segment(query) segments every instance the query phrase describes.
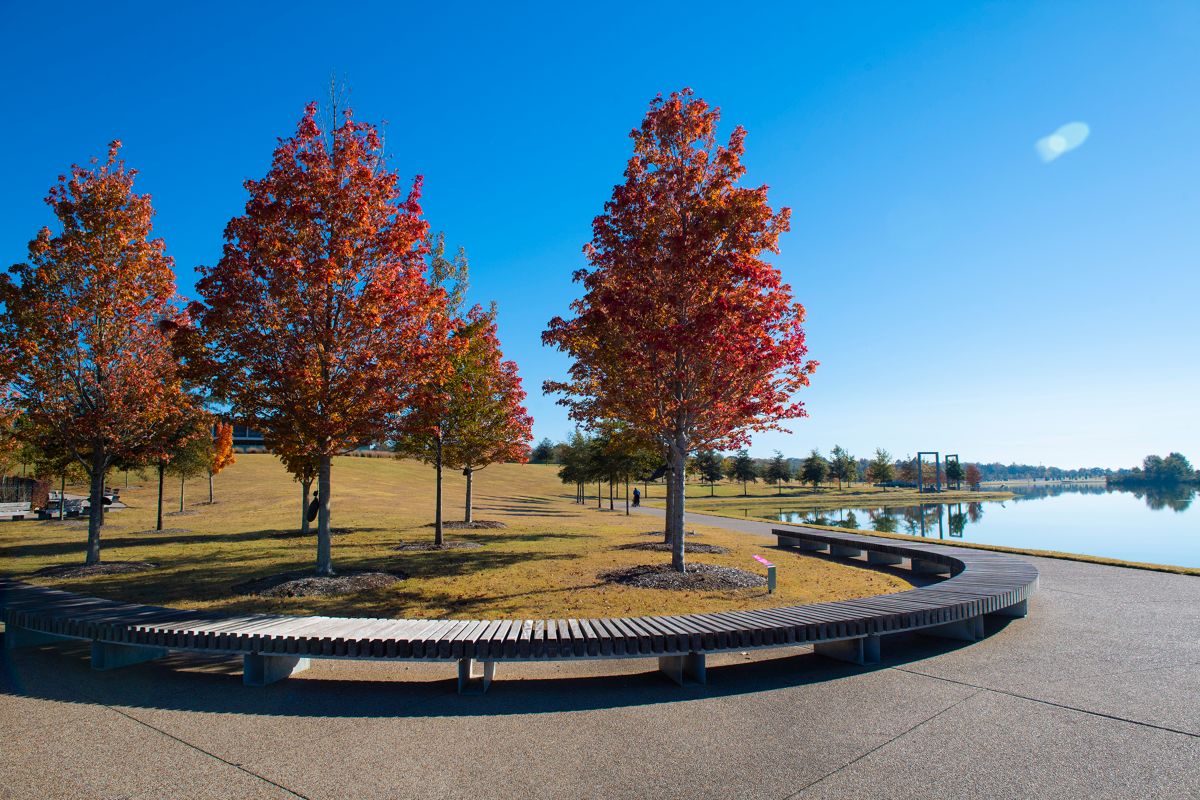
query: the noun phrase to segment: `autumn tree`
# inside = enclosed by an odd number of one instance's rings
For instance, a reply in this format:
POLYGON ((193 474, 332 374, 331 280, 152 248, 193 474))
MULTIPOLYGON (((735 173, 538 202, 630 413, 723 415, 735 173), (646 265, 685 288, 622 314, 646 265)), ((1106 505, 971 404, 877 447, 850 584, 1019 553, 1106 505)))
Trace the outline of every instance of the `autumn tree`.
POLYGON ((973 490, 979 490, 982 478, 981 472, 979 468, 976 464, 970 463, 965 468, 964 479, 967 483, 969 488, 973 490))
POLYGON ((307 107, 294 136, 279 143, 265 178, 245 182, 249 196, 244 213, 227 224, 223 254, 216 266, 204 268, 197 288, 205 303, 198 311, 214 372, 216 395, 230 403, 236 418, 262 432, 265 442, 291 466, 316 464, 319 500, 316 572, 333 575, 330 530, 332 456, 385 438, 395 416, 408 406, 410 394, 441 368, 424 337, 430 317, 441 310, 441 293, 431 289, 424 276, 427 225, 421 217, 419 176, 406 193, 385 159, 382 141, 375 127, 355 121, 350 111, 334 112, 330 130, 321 130, 315 102, 307 107))
POLYGON ((214 503, 213 478, 225 468, 236 462, 236 458, 233 450, 233 425, 227 422, 217 421, 215 425, 212 453, 208 466, 209 504, 214 503))
POLYGON ((874 456, 867 468, 867 479, 877 484, 894 480, 895 476, 895 469, 891 455, 885 449, 877 448, 874 456))
POLYGON ((14 265, 0 280, 0 346, 15 358, 11 382, 22 416, 57 450, 71 454, 86 472, 91 485, 86 564, 100 563, 105 474, 116 461, 141 459, 177 421, 180 409, 188 407, 169 342, 157 323, 175 315, 173 263, 161 239, 151 238, 153 210, 149 196, 134 193, 135 172, 118 159, 120 142, 111 143, 105 163, 71 167, 45 198, 58 220, 58 233, 44 227, 28 245, 29 262, 14 265))
POLYGON ((820 453, 817 449, 813 449, 810 454, 801 464, 800 475, 803 481, 810 484, 815 491, 821 482, 825 480, 830 471, 830 464, 820 453))
POLYGON ((553 318, 542 339, 571 356, 570 380, 546 382, 546 391, 564 393, 562 400, 576 420, 618 419, 637 427, 666 454, 669 467, 666 533, 672 544, 672 565, 684 570, 684 473, 688 454, 703 449, 724 449, 746 445, 752 432, 780 428, 780 422, 806 414, 793 395, 807 383, 816 362, 805 361, 804 311, 763 254, 778 251, 778 238, 789 226, 789 209, 773 210, 768 203, 766 186, 742 187, 745 130, 738 126, 723 147, 716 140, 719 112, 686 90, 653 100, 641 126, 630 133, 634 146, 624 179, 593 223, 593 239, 584 251, 590 266, 574 274, 585 295, 571 304, 572 318, 553 318))
POLYGON ((515 361, 503 359, 496 328, 496 309, 494 304, 487 312, 477 306, 469 311, 465 319, 464 347, 452 360, 453 382, 442 450, 443 461, 447 467, 461 470, 466 479, 464 523, 473 525, 473 477, 475 472, 491 464, 508 461, 524 462, 528 460, 532 421, 523 404, 526 394, 522 388, 515 361))
POLYGON ((438 233, 428 239, 429 259, 427 278, 431 286, 443 292, 443 312, 429 316, 425 336, 429 347, 439 352, 440 359, 449 365, 449 369, 431 373, 412 395, 410 405, 398 416, 393 436, 393 448, 399 457, 415 457, 435 467, 435 498, 434 545, 441 548, 444 542, 443 505, 444 443, 452 418, 452 407, 459 393, 470 389, 463 386, 464 366, 462 359, 467 341, 473 332, 462 312, 468 285, 469 264, 464 248, 453 258, 447 257, 444 233, 438 233))

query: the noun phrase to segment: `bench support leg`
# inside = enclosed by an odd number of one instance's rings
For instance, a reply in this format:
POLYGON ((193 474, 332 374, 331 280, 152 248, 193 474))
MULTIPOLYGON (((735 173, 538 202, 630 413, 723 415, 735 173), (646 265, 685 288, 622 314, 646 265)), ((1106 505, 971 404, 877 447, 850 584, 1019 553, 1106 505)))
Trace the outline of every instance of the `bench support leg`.
POLYGON ((1023 600, 1015 604, 999 610, 991 612, 994 616, 1009 618, 1025 618, 1028 614, 1028 600, 1023 600))
POLYGON ((902 556, 895 554, 873 551, 868 551, 867 556, 867 560, 869 564, 878 565, 894 565, 901 564, 903 560, 902 556))
POLYGON ((91 666, 93 670, 100 671, 114 669, 165 657, 168 653, 167 648, 130 645, 111 643, 94 640, 91 645, 91 666))
POLYGON ((282 655, 267 655, 255 653, 244 654, 243 665, 243 681, 246 686, 264 686, 286 678, 294 673, 306 670, 310 665, 310 659, 296 656, 282 655))
POLYGON ((801 539, 795 544, 796 549, 815 552, 826 551, 829 546, 824 543, 801 539))
POLYGON ((829 549, 832 556, 843 557, 856 557, 861 556, 863 551, 859 548, 849 546, 837 545, 831 545, 829 549))
POLYGON ((685 655, 660 656, 658 660, 659 670, 677 684, 682 686, 689 682, 703 685, 706 684, 706 665, 704 653, 691 652, 685 655))
POLYGON ((458 694, 482 694, 486 692, 494 679, 496 661, 482 661, 482 671, 476 671, 475 667, 478 662, 471 658, 461 658, 458 663, 458 694))
POLYGON ((931 561, 914 558, 911 559, 912 571, 919 574, 949 574, 951 570, 950 566, 941 564, 931 561))
POLYGON ((984 625, 983 616, 979 615, 954 622, 932 627, 919 629, 917 632, 923 635, 972 642, 981 640, 984 636, 984 625))
POLYGON ((10 622, 6 624, 4 640, 5 644, 5 650, 13 650, 22 648, 63 642, 66 638, 27 628, 10 622))
POLYGON ((880 657, 880 637, 876 635, 869 635, 864 637, 828 642, 821 642, 814 644, 814 653, 827 658, 862 665, 879 663, 880 657))

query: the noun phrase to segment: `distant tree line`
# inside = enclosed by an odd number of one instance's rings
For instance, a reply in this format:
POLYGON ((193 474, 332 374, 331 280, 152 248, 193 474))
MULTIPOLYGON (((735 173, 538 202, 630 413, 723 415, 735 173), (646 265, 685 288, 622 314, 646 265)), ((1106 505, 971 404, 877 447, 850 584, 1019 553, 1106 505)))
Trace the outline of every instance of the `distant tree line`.
POLYGON ((1200 472, 1193 469, 1188 459, 1178 452, 1173 452, 1166 456, 1150 455, 1145 457, 1141 466, 1126 470, 1121 470, 1108 477, 1108 484, 1113 485, 1151 485, 1164 486, 1200 483, 1200 472))
MULTIPOLYGON (((840 489, 861 481, 878 485, 915 486, 917 482, 916 458, 895 459, 884 449, 878 448, 871 459, 857 458, 840 446, 835 446, 827 456, 814 448, 805 458, 788 458, 778 451, 769 459, 751 457, 745 449, 727 455, 716 451, 702 450, 687 460, 686 474, 693 480, 713 487, 722 480, 742 484, 743 494, 747 494, 749 484, 761 481, 775 486, 780 494, 784 485, 795 483, 816 488, 823 484, 835 484, 840 489)), ((530 462, 563 465, 566 469, 559 471, 565 482, 577 484, 579 502, 583 502, 584 487, 588 482, 606 481, 610 469, 603 465, 611 456, 613 445, 608 441, 610 434, 601 432, 589 437, 577 431, 569 442, 557 442, 545 437, 532 448, 530 462)), ((658 479, 666 459, 654 448, 634 443, 629 445, 637 454, 621 451, 623 462, 636 466, 621 473, 620 480, 638 482, 658 479)), ((981 482, 988 479, 982 465, 951 462, 943 465, 940 475, 943 486, 978 488, 981 482)), ((934 463, 922 463, 921 474, 924 484, 934 484, 940 476, 934 463)))

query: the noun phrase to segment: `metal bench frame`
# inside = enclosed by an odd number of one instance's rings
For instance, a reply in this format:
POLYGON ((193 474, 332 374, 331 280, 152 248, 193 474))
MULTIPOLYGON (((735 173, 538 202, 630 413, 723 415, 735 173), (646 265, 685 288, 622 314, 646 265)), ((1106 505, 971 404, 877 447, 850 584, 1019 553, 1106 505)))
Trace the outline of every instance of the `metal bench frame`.
POLYGON ((828 552, 831 556, 857 559, 865 555, 868 564, 899 564, 907 560, 913 572, 950 575, 946 580, 894 594, 808 605, 699 614, 603 619, 434 620, 271 615, 235 616, 117 602, 0 579, 0 607, 6 627, 6 649, 68 639, 91 641, 93 669, 110 669, 160 658, 175 650, 243 656, 245 684, 267 685, 308 667, 311 658, 457 661, 459 692, 485 692, 494 678, 496 662, 656 657, 660 670, 677 683, 706 682, 705 657, 708 653, 811 644, 818 655, 859 664, 878 663, 882 636, 910 631, 968 641, 983 637, 983 616, 1024 617, 1039 576, 1035 566, 1003 553, 793 527, 772 530, 781 547, 828 552))

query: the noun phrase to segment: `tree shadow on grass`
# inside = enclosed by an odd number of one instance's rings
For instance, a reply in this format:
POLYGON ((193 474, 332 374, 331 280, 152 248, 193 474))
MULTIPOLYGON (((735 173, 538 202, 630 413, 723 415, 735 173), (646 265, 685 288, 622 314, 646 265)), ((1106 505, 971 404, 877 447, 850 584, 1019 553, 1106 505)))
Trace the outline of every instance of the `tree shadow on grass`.
POLYGON ((267 687, 243 686, 241 658, 176 652, 161 660, 105 672, 90 671, 86 645, 72 642, 8 651, 0 665, 0 694, 65 703, 208 713, 319 718, 393 718, 513 716, 657 705, 760 693, 842 680, 961 649, 969 644, 902 634, 885 640, 885 659, 880 665, 858 666, 822 659, 801 645, 754 653, 754 660, 738 660, 737 655, 710 660, 707 685, 675 686, 657 671, 655 658, 593 660, 580 663, 498 664, 496 681, 484 697, 457 695, 455 662, 433 664, 379 663, 365 667, 379 679, 342 679, 335 676, 352 665, 318 661, 319 674, 306 673, 267 687))
MULTIPOLYGON (((102 530, 101 536, 102 551, 107 548, 134 548, 151 546, 248 542, 269 539, 307 539, 316 540, 315 528, 306 535, 295 529, 262 529, 262 530, 231 533, 203 533, 149 530, 132 535, 126 534, 107 538, 102 530)), ((0 548, 0 560, 21 557, 50 557, 77 554, 82 558, 86 550, 86 529, 78 541, 20 544, 0 548)), ((390 528, 359 526, 345 529, 345 533, 336 533, 334 538, 347 534, 384 532, 394 530, 390 528)))

